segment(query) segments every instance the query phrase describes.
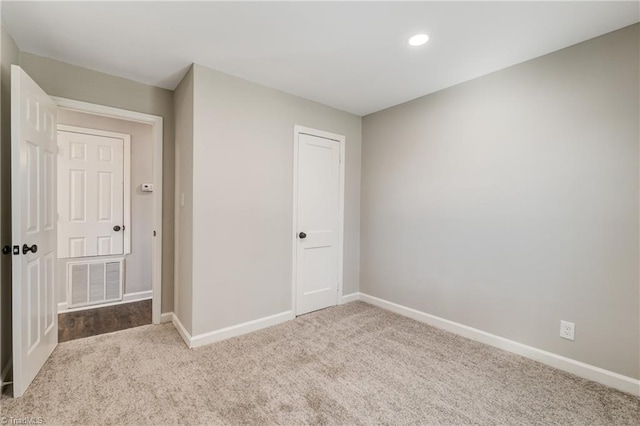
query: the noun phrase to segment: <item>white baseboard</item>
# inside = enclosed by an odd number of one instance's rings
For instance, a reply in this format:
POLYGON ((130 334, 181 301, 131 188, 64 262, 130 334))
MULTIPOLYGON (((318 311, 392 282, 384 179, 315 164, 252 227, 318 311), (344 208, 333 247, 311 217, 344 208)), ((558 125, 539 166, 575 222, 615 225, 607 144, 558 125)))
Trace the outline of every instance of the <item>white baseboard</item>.
POLYGON ((184 341, 186 345, 190 348, 192 348, 192 338, 190 333, 186 329, 176 314, 172 312, 171 321, 172 323, 184 341))
POLYGON ((147 290, 149 291, 144 291, 124 294, 123 297, 122 303, 126 303, 136 301, 152 299, 153 295, 153 291, 151 290, 147 290))
POLYGON ((139 301, 145 300, 152 299, 153 294, 152 290, 145 291, 125 294, 124 294, 121 301, 112 302, 108 303, 91 305, 74 308, 68 308, 68 302, 62 302, 58 303, 58 313, 74 312, 79 311, 85 310, 105 307, 119 305, 139 301))
POLYGON ((629 377, 559 355, 514 341, 477 329, 391 302, 368 295, 359 292, 357 299, 353 296, 352 300, 361 300, 365 302, 435 327, 449 331, 467 338, 487 344, 540 362, 550 366, 640 397, 640 380, 629 377))
POLYGON ((359 300, 360 293, 356 293, 358 292, 354 293, 353 293, 345 295, 342 296, 341 303, 339 304, 343 304, 358 300, 359 300))
POLYGON ((192 336, 187 331, 175 314, 171 320, 188 347, 194 348, 238 336, 262 329, 279 324, 286 321, 296 318, 292 311, 287 311, 281 313, 246 322, 236 325, 213 331, 192 336))
POLYGON ((2 387, 6 382, 7 384, 7 378, 10 370, 12 366, 12 358, 10 358, 7 363, 2 370, 0 374, 0 387, 2 387))
POLYGON ((296 318, 292 311, 287 311, 281 313, 261 318, 221 329, 193 336, 191 340, 192 344, 191 347, 197 347, 245 334, 282 323, 296 318))
POLYGON ((160 323, 165 323, 172 322, 173 312, 168 312, 166 313, 162 313, 161 316, 160 323))

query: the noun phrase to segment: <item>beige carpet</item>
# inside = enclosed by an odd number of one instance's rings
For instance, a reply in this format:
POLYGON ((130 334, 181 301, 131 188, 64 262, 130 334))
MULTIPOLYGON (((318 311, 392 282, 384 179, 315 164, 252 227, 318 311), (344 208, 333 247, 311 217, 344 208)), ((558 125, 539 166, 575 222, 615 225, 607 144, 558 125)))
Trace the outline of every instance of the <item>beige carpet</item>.
POLYGON ((530 424, 587 425, 640 424, 640 399, 561 372, 532 361, 428 326, 360 302, 316 312, 265 330, 193 350, 188 350, 171 324, 147 326, 60 344, 24 396, 19 399, 2 398, 1 415, 17 418, 41 417, 49 424, 266 424, 530 424))

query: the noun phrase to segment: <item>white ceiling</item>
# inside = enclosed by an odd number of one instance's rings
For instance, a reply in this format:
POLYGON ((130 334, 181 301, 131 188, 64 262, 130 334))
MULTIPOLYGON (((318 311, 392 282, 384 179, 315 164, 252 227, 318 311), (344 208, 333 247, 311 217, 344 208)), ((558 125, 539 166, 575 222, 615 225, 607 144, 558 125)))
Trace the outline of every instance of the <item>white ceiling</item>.
POLYGON ((21 50, 168 89, 174 89, 189 65, 193 62, 359 115, 364 115, 477 77, 632 24, 640 20, 640 7, 637 2, 451 2, 261 3, 112 2, 108 3, 78 2, 64 3, 2 2, 2 17, 21 50), (429 34, 430 40, 424 47, 412 48, 407 45, 408 37, 420 31, 429 34))

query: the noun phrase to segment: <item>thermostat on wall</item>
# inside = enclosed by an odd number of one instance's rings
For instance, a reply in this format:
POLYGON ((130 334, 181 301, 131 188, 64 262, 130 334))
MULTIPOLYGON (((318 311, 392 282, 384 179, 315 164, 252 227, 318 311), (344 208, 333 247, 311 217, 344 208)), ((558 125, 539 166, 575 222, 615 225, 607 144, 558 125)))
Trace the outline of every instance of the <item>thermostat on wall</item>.
POLYGON ((142 183, 141 188, 142 191, 145 192, 153 192, 153 184, 151 183, 142 183))

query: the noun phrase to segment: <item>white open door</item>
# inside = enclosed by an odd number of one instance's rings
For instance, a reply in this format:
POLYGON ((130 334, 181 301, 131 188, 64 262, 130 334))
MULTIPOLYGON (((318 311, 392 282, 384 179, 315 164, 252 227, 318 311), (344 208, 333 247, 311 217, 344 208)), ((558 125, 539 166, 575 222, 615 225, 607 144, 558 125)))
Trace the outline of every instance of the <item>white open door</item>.
POLYGON ((56 174, 57 147, 56 136, 57 106, 41 88, 18 66, 12 65, 11 74, 12 174, 12 228, 13 250, 12 276, 13 338, 13 387, 14 397, 21 397, 57 345, 57 313, 55 300, 54 271, 56 255, 56 174))

